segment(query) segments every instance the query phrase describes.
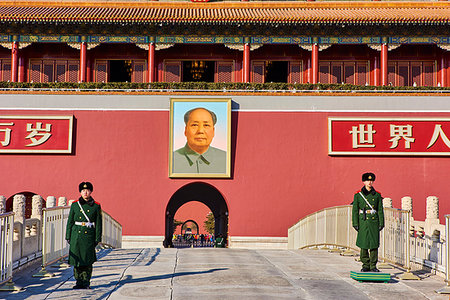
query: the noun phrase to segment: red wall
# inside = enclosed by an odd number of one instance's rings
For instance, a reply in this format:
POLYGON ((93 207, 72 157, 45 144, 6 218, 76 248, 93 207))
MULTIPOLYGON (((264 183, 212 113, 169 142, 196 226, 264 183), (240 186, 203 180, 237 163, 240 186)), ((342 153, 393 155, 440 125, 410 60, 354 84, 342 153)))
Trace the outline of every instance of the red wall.
POLYGON ((29 191, 43 195, 65 196, 71 199, 78 198, 78 183, 87 179, 94 184, 94 198, 102 204, 103 208, 123 225, 124 235, 164 235, 164 214, 167 203, 175 191, 186 184, 197 181, 210 183, 220 191, 227 202, 229 210, 229 233, 233 236, 287 236, 287 229, 305 215, 326 207, 349 204, 355 191, 361 187, 361 173, 371 171, 377 174, 375 187, 383 196, 393 198, 394 207, 400 207, 400 198, 407 195, 414 199, 414 217, 421 220, 425 218, 426 196, 433 195, 440 197, 440 216, 450 212, 450 202, 445 199, 450 193, 450 186, 447 182, 447 173, 450 168, 450 159, 446 157, 330 157, 327 153, 327 116, 381 116, 402 117, 449 116, 441 113, 351 113, 301 112, 233 112, 233 179, 168 179, 169 111, 0 111, 1 115, 74 115, 76 119, 74 155, 13 155, 1 154, 0 159, 0 194, 9 197, 18 192, 29 191))

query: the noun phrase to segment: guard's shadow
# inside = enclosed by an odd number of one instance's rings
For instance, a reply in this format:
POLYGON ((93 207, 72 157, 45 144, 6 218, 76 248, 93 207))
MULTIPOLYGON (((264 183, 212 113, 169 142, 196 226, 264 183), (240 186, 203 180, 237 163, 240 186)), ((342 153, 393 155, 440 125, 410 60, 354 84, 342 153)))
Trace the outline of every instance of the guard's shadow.
POLYGON ((157 280, 169 279, 182 276, 195 275, 212 273, 218 271, 228 270, 228 268, 215 268, 210 270, 191 272, 181 272, 144 277, 145 278, 138 278, 134 279, 131 275, 127 275, 119 281, 113 281, 106 284, 99 285, 93 286, 94 289, 98 289, 110 287, 115 285, 114 289, 113 289, 102 295, 98 299, 107 299, 110 295, 112 293, 122 287, 123 285, 128 284, 146 282, 157 280))

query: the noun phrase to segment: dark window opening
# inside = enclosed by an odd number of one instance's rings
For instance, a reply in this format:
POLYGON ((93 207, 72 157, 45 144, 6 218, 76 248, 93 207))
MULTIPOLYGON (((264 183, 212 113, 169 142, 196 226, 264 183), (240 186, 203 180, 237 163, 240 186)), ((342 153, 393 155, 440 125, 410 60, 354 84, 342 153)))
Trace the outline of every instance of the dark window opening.
POLYGON ((215 61, 183 61, 183 67, 182 82, 214 82, 214 71, 215 61))
POLYGON ((131 60, 113 60, 109 61, 109 77, 108 82, 131 82, 132 68, 132 64, 131 60))
POLYGON ((287 83, 288 81, 288 62, 286 61, 268 61, 266 65, 266 71, 265 82, 280 82, 287 83))

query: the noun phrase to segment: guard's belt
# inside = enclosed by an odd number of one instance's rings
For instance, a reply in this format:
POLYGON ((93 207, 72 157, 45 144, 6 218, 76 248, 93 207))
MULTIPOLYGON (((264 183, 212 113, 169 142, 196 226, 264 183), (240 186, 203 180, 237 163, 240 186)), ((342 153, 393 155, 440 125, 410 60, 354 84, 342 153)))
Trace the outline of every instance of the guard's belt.
POLYGON ((95 222, 81 222, 75 221, 75 225, 84 226, 89 227, 87 228, 95 227, 95 222))
MULTIPOLYGON (((375 214, 378 212, 375 210, 366 210, 366 212, 365 210, 366 214, 375 214)), ((359 213, 362 214, 364 213, 364 210, 359 210, 359 213)))

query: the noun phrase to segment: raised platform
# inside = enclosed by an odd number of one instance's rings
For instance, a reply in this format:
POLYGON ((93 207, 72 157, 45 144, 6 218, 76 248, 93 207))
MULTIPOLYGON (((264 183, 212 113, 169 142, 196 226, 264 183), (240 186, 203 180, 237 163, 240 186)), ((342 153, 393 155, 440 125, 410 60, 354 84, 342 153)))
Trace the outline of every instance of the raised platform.
POLYGON ((383 282, 387 283, 391 278, 391 274, 387 273, 373 272, 360 272, 350 271, 350 277, 360 282, 368 281, 372 282, 376 281, 383 282))

